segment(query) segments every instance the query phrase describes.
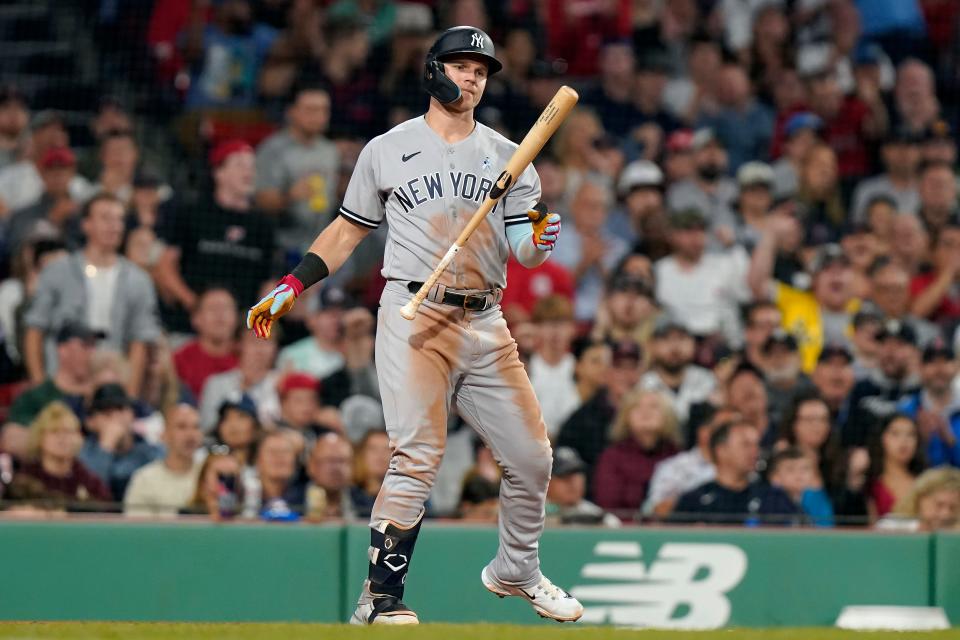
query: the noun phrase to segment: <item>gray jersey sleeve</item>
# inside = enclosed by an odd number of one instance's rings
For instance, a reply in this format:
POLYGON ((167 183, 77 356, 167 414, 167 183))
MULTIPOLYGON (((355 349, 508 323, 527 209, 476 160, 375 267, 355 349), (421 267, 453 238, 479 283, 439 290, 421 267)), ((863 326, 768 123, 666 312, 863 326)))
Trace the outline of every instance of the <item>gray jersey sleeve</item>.
POLYGON ((527 214, 539 200, 541 193, 540 179, 532 162, 520 176, 515 185, 503 198, 503 211, 505 227, 529 222, 527 214))
POLYGON ((385 217, 385 209, 380 193, 378 176, 379 172, 377 149, 379 138, 375 138, 362 149, 347 188, 343 203, 339 210, 339 214, 355 224, 371 229, 377 229, 385 217))

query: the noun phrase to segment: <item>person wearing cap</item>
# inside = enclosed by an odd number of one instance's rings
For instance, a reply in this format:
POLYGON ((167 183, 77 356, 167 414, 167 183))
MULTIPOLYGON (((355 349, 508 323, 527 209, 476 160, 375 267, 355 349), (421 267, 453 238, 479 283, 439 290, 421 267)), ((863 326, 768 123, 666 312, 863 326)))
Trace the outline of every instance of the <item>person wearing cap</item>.
MULTIPOLYGON (((27 155, 20 160, 9 165, 0 172, 0 210, 15 211, 34 204, 43 195, 44 185, 41 177, 39 164, 49 150, 69 148, 70 142, 62 115, 58 111, 46 110, 35 113, 30 124, 30 142, 27 155)), ((73 175, 69 182, 70 197, 79 202, 89 189, 89 182, 80 175, 73 175)))
POLYGON ((548 434, 551 438, 555 438, 564 421, 580 404, 574 379, 576 360, 570 349, 576 332, 572 304, 566 297, 555 295, 543 298, 535 305, 531 319, 535 326, 538 338, 536 349, 526 365, 531 384, 540 403, 548 434))
POLYGON ((290 369, 308 374, 318 379, 322 379, 343 367, 344 359, 341 350, 341 320, 345 310, 353 306, 353 301, 344 290, 330 283, 323 286, 308 299, 308 314, 305 325, 311 334, 285 347, 280 351, 276 367, 286 370, 290 369))
POLYGON ((902 399, 897 409, 916 421, 919 426, 927 464, 932 467, 943 465, 960 466, 960 397, 953 388, 953 383, 960 370, 953 348, 941 341, 929 345, 922 351, 921 386, 919 391, 902 399))
POLYGON ((771 167, 774 173, 774 198, 783 198, 795 195, 799 189, 799 176, 804 159, 808 153, 821 139, 824 124, 821 118, 813 113, 805 111, 796 112, 786 120, 784 126, 785 141, 783 147, 783 154, 771 167))
POLYGON ((173 359, 178 378, 190 391, 194 398, 200 398, 206 382, 210 376, 236 368, 238 361, 236 350, 236 334, 239 322, 239 313, 237 302, 229 290, 219 287, 211 287, 200 293, 197 304, 191 315, 191 323, 196 333, 196 337, 182 345, 173 353, 173 359))
POLYGON ((236 367, 222 373, 212 375, 206 380, 200 400, 201 427, 206 432, 213 430, 217 424, 219 411, 225 402, 231 398, 242 396, 249 397, 258 410, 257 418, 262 422, 271 423, 280 415, 277 383, 282 374, 274 367, 277 353, 277 339, 260 340, 246 332, 242 332, 239 339, 238 362, 236 367))
POLYGON ((953 130, 949 122, 943 119, 939 119, 928 127, 924 134, 921 146, 921 163, 936 162, 945 162, 952 166, 956 166, 958 157, 957 143, 953 136, 953 130))
POLYGON ((54 401, 63 401, 81 418, 84 414, 85 396, 91 391, 92 375, 91 362, 98 335, 82 325, 70 324, 60 329, 56 335, 58 367, 54 373, 40 384, 23 392, 15 398, 10 409, 7 424, 0 430, 2 449, 15 454, 23 453, 23 448, 17 442, 25 444, 26 429, 45 406, 54 401))
POLYGON ((133 474, 123 499, 125 516, 142 518, 175 517, 181 508, 186 507, 194 493, 201 464, 195 461, 195 453, 202 443, 202 433, 199 427, 199 416, 195 408, 186 404, 176 404, 165 411, 163 441, 167 450, 165 456, 142 467, 133 474))
POLYGON ((261 69, 278 39, 279 32, 271 26, 255 21, 254 9, 250 0, 221 0, 214 3, 209 23, 204 12, 194 11, 178 39, 186 64, 192 70, 185 104, 189 109, 219 107, 242 108, 253 107, 258 94, 261 69))
POLYGON ((927 320, 914 316, 911 312, 910 286, 911 282, 910 275, 903 266, 884 255, 874 261, 867 273, 870 279, 871 294, 869 299, 886 318, 897 320, 910 326, 916 335, 917 343, 921 348, 942 336, 940 328, 927 320))
POLYGON ((864 301, 853 317, 851 325, 852 331, 849 342, 849 349, 853 370, 857 380, 868 377, 878 366, 878 362, 881 346, 878 339, 885 317, 884 313, 872 302, 864 301))
POLYGON ((156 278, 164 299, 176 302, 165 309, 165 324, 172 330, 186 332, 190 330, 188 312, 196 306, 199 291, 213 284, 226 286, 237 300, 256 299, 263 282, 270 276, 274 244, 273 222, 252 206, 255 174, 253 147, 241 140, 229 140, 219 144, 211 151, 209 160, 214 183, 212 194, 186 215, 177 215, 164 239, 167 245, 157 264, 156 278))
POLYGON ((736 244, 744 247, 749 253, 759 241, 764 222, 773 204, 774 173, 771 167, 763 162, 752 161, 741 165, 736 175, 739 190, 736 202, 736 225, 734 229, 736 244))
POLYGON ((100 386, 94 390, 87 412, 85 424, 88 434, 79 455, 79 460, 109 486, 114 496, 123 496, 133 475, 137 470, 162 456, 163 448, 149 443, 134 430, 135 419, 132 400, 120 384, 108 383, 100 386))
POLYGON ((881 158, 886 171, 882 174, 860 181, 853 193, 850 214, 855 221, 866 221, 866 204, 878 195, 885 195, 894 199, 898 212, 916 212, 921 202, 917 188, 917 171, 920 161, 920 134, 898 127, 883 140, 881 148, 881 158))
POLYGON ((618 528, 622 524, 619 518, 586 499, 586 465, 575 449, 568 447, 558 447, 554 452, 551 478, 547 489, 546 508, 546 522, 547 526, 566 525, 600 525, 610 528, 618 528))
POLYGON ((320 409, 319 394, 319 381, 307 374, 298 372, 293 372, 287 374, 278 381, 278 394, 280 401, 280 416, 274 425, 279 429, 299 434, 301 443, 308 443, 315 435, 314 431, 325 431, 329 429, 319 427, 315 422, 317 414, 320 409))
POLYGON ((774 425, 779 424, 781 418, 785 415, 795 398, 811 390, 813 385, 809 377, 803 373, 796 337, 779 327, 771 333, 763 347, 764 358, 760 369, 763 373, 766 389, 771 420, 774 425))
POLYGON ((813 370, 819 351, 825 342, 844 342, 851 318, 860 303, 853 295, 853 275, 849 260, 839 245, 827 244, 819 248, 811 265, 812 283, 810 290, 805 291, 776 280, 772 277, 778 247, 795 239, 800 230, 798 221, 794 217, 778 214, 770 217, 765 225, 761 239, 753 252, 747 278, 755 300, 772 300, 780 309, 783 316, 783 327, 797 337, 803 364, 803 370, 808 373, 813 370))
POLYGON ((840 343, 825 345, 819 354, 817 364, 811 375, 811 380, 818 394, 827 405, 830 411, 833 430, 840 433, 850 414, 850 394, 856 382, 853 364, 853 355, 846 345, 840 343))
POLYGON ((621 269, 614 273, 609 280, 603 306, 599 309, 590 335, 596 340, 631 340, 639 344, 646 344, 653 330, 654 323, 659 311, 654 298, 654 293, 650 278, 628 272, 621 264, 621 269))
POLYGON ((638 60, 632 95, 636 119, 631 133, 639 154, 648 159, 653 159, 659 157, 663 148, 663 141, 666 136, 680 127, 680 121, 666 108, 664 96, 672 70, 672 63, 667 52, 658 48, 647 50, 638 60))
POLYGON ((59 329, 69 323, 87 324, 91 329, 105 334, 103 345, 126 356, 130 365, 130 375, 125 384, 132 395, 139 393, 146 371, 148 346, 158 338, 161 330, 157 317, 157 298, 152 279, 148 274, 118 253, 123 241, 125 209, 122 203, 113 195, 102 193, 95 196, 85 204, 81 212, 81 226, 86 239, 84 246, 64 259, 50 264, 40 273, 35 295, 25 315, 24 359, 30 380, 39 384, 48 372, 56 368, 54 337, 59 329))
POLYGON ((0 170, 14 163, 19 155, 26 140, 26 134, 29 121, 29 108, 23 94, 13 85, 7 85, 0 88, 0 170))
POLYGON ((723 252, 706 252, 708 221, 699 209, 673 211, 670 216, 672 254, 655 262, 656 299, 664 309, 684 321, 691 333, 699 337, 721 336, 728 345, 738 348, 743 340, 739 306, 750 301, 750 292, 747 286, 746 276, 749 259, 742 246, 723 252))
POLYGON ((734 171, 747 162, 753 160, 767 160, 774 124, 774 116, 770 109, 757 100, 751 81, 744 66, 735 62, 727 62, 721 67, 717 80, 717 88, 718 110, 702 118, 700 123, 713 129, 729 156, 729 168, 734 171))
POLYGON ((690 209, 696 209, 702 212, 708 222, 708 227, 711 231, 711 244, 715 249, 725 244, 717 234, 720 228, 726 227, 732 230, 736 221, 731 205, 737 194, 736 183, 726 174, 729 167, 728 154, 716 134, 711 128, 700 128, 693 134, 692 145, 694 153, 695 174, 689 179, 671 183, 666 196, 667 208, 671 211, 680 211, 690 209))
POLYGON ((649 346, 651 358, 650 369, 641 377, 639 385, 640 389, 659 391, 670 398, 682 431, 685 426, 689 415, 690 408, 693 404, 706 401, 716 388, 717 382, 712 372, 693 363, 696 345, 695 341, 687 326, 670 313, 666 311, 657 319, 649 346))
POLYGON ((947 163, 934 161, 925 163, 919 168, 919 180, 918 184, 919 204, 916 212, 933 241, 941 229, 948 223, 960 217, 960 208, 958 208, 958 185, 953 166, 947 163))
POLYGON ((920 378, 917 368, 920 358, 916 333, 909 324, 893 319, 885 321, 878 336, 881 346, 877 368, 869 377, 859 381, 853 388, 850 398, 851 415, 842 433, 842 444, 847 447, 854 446, 860 447, 865 446, 881 421, 896 412, 900 401, 904 396, 916 394, 920 389, 920 378))
POLYGON ((54 148, 48 150, 38 162, 38 169, 43 185, 43 191, 38 200, 27 206, 13 211, 8 220, 6 230, 6 244, 10 255, 16 255, 27 240, 36 235, 43 234, 70 240, 72 245, 77 239, 76 216, 80 208, 79 201, 72 197, 70 185, 76 174, 76 158, 69 148, 54 148))
POLYGON ((932 269, 928 271, 914 275, 910 283, 910 293, 911 297, 910 312, 917 317, 928 319, 943 326, 956 324, 960 317, 960 254, 960 220, 953 220, 942 228, 933 244, 932 269))
POLYGON ((645 219, 662 213, 664 206, 664 191, 665 185, 663 171, 654 163, 647 160, 636 160, 627 165, 621 172, 617 184, 617 192, 623 203, 623 209, 612 212, 607 223, 607 229, 614 234, 625 239, 632 244, 636 244, 642 237, 645 219))
POLYGON ((683 128, 674 131, 666 137, 663 165, 667 183, 671 184, 693 178, 696 171, 693 149, 693 130, 683 128))
POLYGON ((335 145, 325 135, 330 118, 330 95, 317 85, 303 85, 296 88, 291 102, 286 111, 286 127, 265 139, 256 150, 256 203, 266 213, 278 216, 277 243, 286 248, 306 249, 303 245, 318 234, 328 223, 333 210, 340 165, 340 155, 335 145))

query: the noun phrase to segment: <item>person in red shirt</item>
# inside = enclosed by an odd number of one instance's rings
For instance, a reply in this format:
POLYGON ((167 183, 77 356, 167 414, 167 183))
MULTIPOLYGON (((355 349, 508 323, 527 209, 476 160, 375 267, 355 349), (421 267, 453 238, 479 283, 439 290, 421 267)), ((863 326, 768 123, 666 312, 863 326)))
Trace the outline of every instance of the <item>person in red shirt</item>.
POLYGON ((910 285, 911 301, 911 311, 913 315, 939 323, 949 324, 953 321, 960 319, 960 222, 953 220, 941 229, 934 246, 933 257, 934 270, 914 276, 910 285))
POLYGON ((808 78, 808 89, 812 111, 824 121, 823 138, 837 154, 840 177, 845 179, 865 176, 871 174, 871 165, 868 142, 882 138, 888 127, 888 115, 878 88, 867 81, 857 86, 857 95, 845 96, 833 71, 824 71, 808 78))
POLYGON ((668 399, 657 391, 644 390, 632 394, 624 399, 611 430, 611 437, 614 442, 600 455, 595 469, 594 482, 594 501, 600 506, 613 512, 624 520, 635 516, 644 500, 656 465, 661 461, 678 453, 677 418, 668 399))
POLYGON ((537 267, 530 269, 522 266, 512 256, 507 264, 507 286, 504 290, 501 306, 504 311, 514 313, 521 309, 524 317, 529 316, 537 302, 541 299, 551 295, 561 295, 573 301, 575 287, 571 274, 563 266, 549 260, 537 267))
POLYGON ((221 288, 210 288, 201 294, 190 321, 198 336, 177 350, 174 355, 174 362, 177 376, 193 394, 195 398, 199 398, 208 377, 235 368, 238 364, 235 338, 238 325, 238 308, 235 298, 228 290, 221 288))

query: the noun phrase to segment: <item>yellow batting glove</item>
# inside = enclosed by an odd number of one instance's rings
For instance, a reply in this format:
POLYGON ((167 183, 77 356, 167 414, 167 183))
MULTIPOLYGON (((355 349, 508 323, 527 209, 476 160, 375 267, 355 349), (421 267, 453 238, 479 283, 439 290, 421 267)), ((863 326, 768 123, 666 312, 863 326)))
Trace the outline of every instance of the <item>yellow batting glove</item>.
POLYGON ((553 213, 548 213, 545 205, 538 203, 535 208, 527 213, 533 228, 532 240, 537 249, 543 251, 552 251, 559 236, 561 225, 561 218, 559 214, 553 213))
POLYGON ((297 298, 303 291, 303 285, 295 276, 287 274, 278 284, 275 288, 248 311, 247 322, 247 328, 253 330, 256 336, 264 339, 269 338, 274 320, 288 313, 292 308, 297 298))

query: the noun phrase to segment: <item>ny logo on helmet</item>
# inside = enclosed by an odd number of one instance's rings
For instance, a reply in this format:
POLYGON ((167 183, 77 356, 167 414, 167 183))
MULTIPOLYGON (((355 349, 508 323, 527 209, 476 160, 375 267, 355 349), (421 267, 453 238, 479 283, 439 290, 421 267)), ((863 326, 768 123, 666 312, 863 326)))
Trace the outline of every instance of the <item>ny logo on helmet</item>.
POLYGON ((483 48, 483 38, 482 34, 478 33, 474 33, 471 37, 471 45, 478 48, 483 48))

